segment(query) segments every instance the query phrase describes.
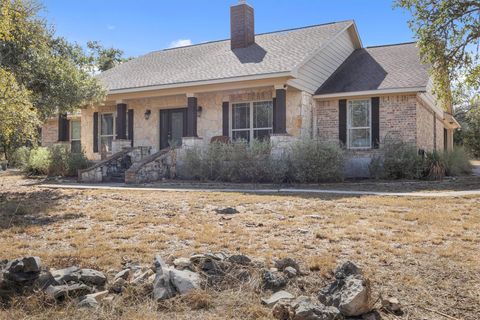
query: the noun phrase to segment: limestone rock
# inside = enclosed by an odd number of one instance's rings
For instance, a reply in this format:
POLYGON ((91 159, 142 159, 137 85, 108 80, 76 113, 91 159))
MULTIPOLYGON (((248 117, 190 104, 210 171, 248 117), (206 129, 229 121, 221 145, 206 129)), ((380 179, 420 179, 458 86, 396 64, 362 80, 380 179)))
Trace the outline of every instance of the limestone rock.
POLYGON ((238 254, 240 255, 233 255, 227 258, 227 262, 228 261, 235 264, 244 265, 248 265, 251 263, 251 259, 248 257, 244 255, 238 254))
POLYGON ((168 299, 175 295, 175 289, 172 285, 170 279, 170 270, 164 262, 161 257, 157 255, 154 260, 154 266, 156 271, 156 275, 153 286, 153 296, 156 301, 168 299))
POLYGON ((219 214, 225 214, 227 215, 236 214, 240 212, 236 209, 232 207, 228 207, 224 208, 219 208, 215 209, 215 212, 219 214))
POLYGON ((181 270, 172 269, 170 272, 170 276, 171 282, 174 287, 179 294, 184 294, 194 289, 200 288, 200 278, 198 274, 187 270, 181 270))
POLYGON ((99 305, 99 301, 98 301, 94 298, 87 295, 88 296, 86 296, 78 302, 77 306, 80 308, 97 308, 99 305))
POLYGON ((341 266, 337 267, 334 273, 336 279, 344 279, 348 277, 348 276, 357 275, 363 275, 363 273, 361 269, 353 263, 349 261, 348 261, 341 265, 341 266))
POLYGON ((147 270, 139 275, 131 281, 132 284, 137 285, 142 283, 146 281, 150 276, 154 274, 154 272, 150 269, 147 270))
POLYGON ((40 258, 35 256, 30 256, 32 257, 26 257, 22 259, 23 265, 23 272, 40 272, 41 270, 41 260, 40 258))
POLYGON ((290 267, 286 267, 283 271, 285 275, 289 278, 293 278, 297 276, 297 270, 295 268, 288 266, 290 267))
POLYGON ((175 267, 176 268, 181 270, 186 269, 190 269, 192 264, 191 260, 187 258, 178 258, 174 260, 173 263, 175 267))
POLYGON ((268 289, 275 290, 273 291, 279 290, 285 287, 287 283, 287 280, 285 276, 276 272, 266 271, 264 271, 262 275, 263 288, 268 289))
POLYGON ((63 284, 67 283, 71 281, 77 281, 79 280, 79 276, 78 271, 80 270, 77 266, 73 266, 63 269, 55 270, 51 271, 51 273, 54 278, 59 284, 63 284))
POLYGON ((295 314, 292 320, 339 320, 344 319, 342 315, 338 309, 332 306, 327 307, 321 304, 316 305, 307 300, 299 302, 295 309, 295 314))
POLYGON ((125 269, 117 273, 114 277, 114 281, 121 278, 121 279, 128 280, 129 276, 130 276, 131 270, 129 269, 125 269))
POLYGON ((382 299, 382 307, 383 307, 389 311, 394 312, 392 313, 397 313, 401 312, 401 305, 398 299, 393 297, 389 297, 385 299, 382 299))
POLYGON ((68 297, 77 297, 92 293, 94 289, 84 284, 76 284, 69 285, 49 286, 45 291, 48 297, 55 300, 62 300, 68 297))
POLYGON ((283 290, 275 293, 268 298, 262 298, 262 303, 269 307, 273 307, 275 304, 281 300, 290 300, 294 299, 294 296, 288 292, 283 290))
POLYGON ((106 284, 107 279, 105 275, 102 272, 91 269, 81 269, 79 272, 79 281, 83 283, 89 284, 97 286, 102 286, 106 284))
POLYGON ((110 290, 115 293, 119 293, 123 292, 123 291, 127 284, 127 282, 126 280, 122 278, 117 278, 119 279, 114 280, 113 284, 111 285, 110 290))

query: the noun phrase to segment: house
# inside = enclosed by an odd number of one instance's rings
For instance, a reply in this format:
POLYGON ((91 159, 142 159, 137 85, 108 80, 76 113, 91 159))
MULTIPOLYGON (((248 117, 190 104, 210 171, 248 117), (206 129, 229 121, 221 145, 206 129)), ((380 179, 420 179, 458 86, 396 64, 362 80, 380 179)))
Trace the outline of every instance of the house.
POLYGON ((231 30, 230 39, 152 52, 102 73, 98 77, 108 89, 108 96, 104 104, 81 109, 81 145, 89 159, 98 160, 130 148, 148 148, 150 154, 158 154, 172 143, 186 147, 208 144, 214 136, 227 136, 231 139, 261 139, 268 136, 275 148, 284 148, 297 139, 306 138, 341 141, 348 150, 349 162, 346 169, 349 175, 363 175, 379 145, 386 137, 407 141, 426 151, 453 148, 453 131, 459 126, 450 113, 441 109, 432 91, 432 83, 426 66, 420 62, 419 52, 415 42, 364 48, 354 21, 350 20, 261 34, 254 33, 254 8, 242 1, 230 8, 231 30))

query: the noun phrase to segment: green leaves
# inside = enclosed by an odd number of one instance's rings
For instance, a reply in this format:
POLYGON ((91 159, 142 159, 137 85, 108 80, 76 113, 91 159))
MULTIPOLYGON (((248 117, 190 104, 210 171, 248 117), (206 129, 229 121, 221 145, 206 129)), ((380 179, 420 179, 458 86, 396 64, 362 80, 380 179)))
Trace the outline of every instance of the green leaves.
POLYGON ((480 58, 479 54, 480 36, 480 2, 476 0, 397 0, 394 5, 408 10, 412 13, 412 18, 409 23, 411 28, 415 33, 418 40, 423 61, 431 66, 431 73, 435 82, 435 93, 442 103, 446 110, 451 111, 452 99, 451 86, 464 85, 473 90, 480 90, 480 58))

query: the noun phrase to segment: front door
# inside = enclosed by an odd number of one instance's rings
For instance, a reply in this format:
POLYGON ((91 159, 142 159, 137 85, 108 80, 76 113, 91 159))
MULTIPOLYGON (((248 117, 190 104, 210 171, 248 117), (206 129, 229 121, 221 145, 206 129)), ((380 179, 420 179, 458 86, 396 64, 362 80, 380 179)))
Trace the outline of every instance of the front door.
POLYGON ((185 107, 180 109, 172 109, 160 110, 160 149, 166 148, 170 146, 180 146, 182 143, 182 137, 186 136, 187 130, 186 126, 187 120, 187 110, 185 107))

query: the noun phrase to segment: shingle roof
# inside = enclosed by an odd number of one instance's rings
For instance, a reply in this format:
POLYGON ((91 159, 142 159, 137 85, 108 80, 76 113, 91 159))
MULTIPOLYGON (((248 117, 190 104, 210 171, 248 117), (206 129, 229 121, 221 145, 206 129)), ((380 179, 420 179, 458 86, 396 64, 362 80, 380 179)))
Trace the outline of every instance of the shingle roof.
POLYGON ((246 48, 231 50, 230 45, 230 40, 225 40, 178 48, 152 52, 111 69, 102 73, 98 77, 109 90, 114 90, 194 82, 254 75, 264 75, 291 71, 296 65, 300 63, 338 33, 352 23, 352 20, 315 26, 256 35, 256 43, 246 48))
POLYGON ((345 92, 370 91, 368 90, 426 87, 429 79, 428 72, 428 67, 420 62, 419 50, 414 42, 401 44, 364 48, 355 50, 344 62, 316 92, 317 95, 345 92))

